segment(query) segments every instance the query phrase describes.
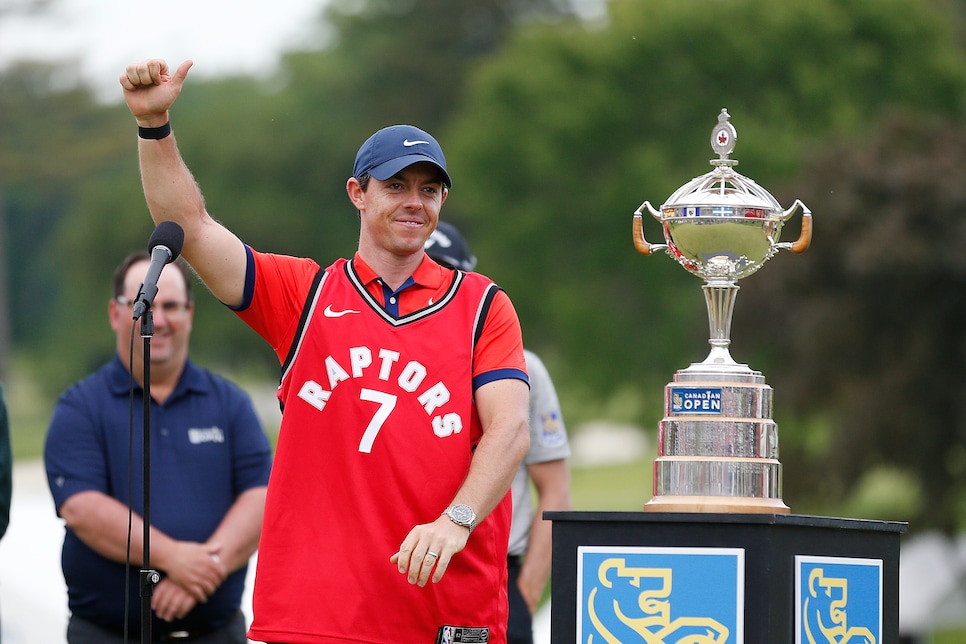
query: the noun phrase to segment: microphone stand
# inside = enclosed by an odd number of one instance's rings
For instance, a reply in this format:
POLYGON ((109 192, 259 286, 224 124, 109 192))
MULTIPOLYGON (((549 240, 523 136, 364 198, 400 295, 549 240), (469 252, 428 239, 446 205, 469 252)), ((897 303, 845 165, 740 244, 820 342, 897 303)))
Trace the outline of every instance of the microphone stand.
POLYGON ((140 332, 143 339, 143 510, 143 559, 140 574, 141 620, 141 644, 151 644, 152 619, 151 598, 154 586, 160 581, 160 575, 157 571, 150 569, 150 427, 151 408, 150 382, 150 345, 154 330, 152 311, 149 306, 141 317, 140 332))

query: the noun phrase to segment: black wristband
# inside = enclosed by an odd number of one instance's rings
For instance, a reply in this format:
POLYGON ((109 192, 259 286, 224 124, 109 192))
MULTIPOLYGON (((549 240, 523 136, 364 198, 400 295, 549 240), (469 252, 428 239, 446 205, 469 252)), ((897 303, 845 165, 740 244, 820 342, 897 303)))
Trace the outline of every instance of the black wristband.
POLYGON ((171 131, 170 121, 161 126, 152 128, 149 128, 138 126, 138 135, 140 139, 159 140, 165 138, 170 135, 171 131))

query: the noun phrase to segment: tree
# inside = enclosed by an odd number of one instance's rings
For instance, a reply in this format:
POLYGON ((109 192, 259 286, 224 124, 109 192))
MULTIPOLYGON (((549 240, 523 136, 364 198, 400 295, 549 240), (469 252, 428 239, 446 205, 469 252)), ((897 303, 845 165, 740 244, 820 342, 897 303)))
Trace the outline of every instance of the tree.
MULTIPOLYGON (((710 168, 708 136, 721 107, 729 108, 738 131, 739 170, 768 188, 804 170, 807 152, 825 141, 868 131, 878 114, 899 105, 917 119, 930 114, 952 119, 963 116, 966 69, 955 12, 940 12, 927 0, 679 0, 613 0, 606 24, 581 22, 551 0, 477 0, 473 2, 368 0, 335 4, 327 16, 336 31, 330 48, 286 55, 279 76, 263 83, 250 78, 190 79, 173 113, 175 133, 213 213, 258 249, 317 257, 321 263, 354 251, 359 225, 343 191, 360 139, 387 123, 409 121, 436 133, 448 155, 455 185, 443 215, 466 230, 483 269, 507 289, 521 314, 526 342, 547 357, 561 381, 590 388, 597 397, 625 389, 655 400, 674 371, 706 356, 707 325, 699 281, 666 257, 641 258, 631 243, 631 213, 646 198, 657 206, 679 185, 710 168)), ((40 75, 25 75, 21 87, 8 78, 0 89, 0 131, 11 248, 20 249, 12 276, 16 339, 46 349, 64 372, 62 347, 70 347, 71 378, 104 357, 99 341, 71 344, 72 337, 102 338, 101 316, 56 323, 105 299, 110 268, 131 248, 142 247, 152 227, 140 192, 131 120, 121 106, 96 106, 84 92, 58 92, 40 75), (64 258, 90 255, 92 246, 103 250, 78 272, 64 258)), ((263 345, 245 326, 214 306, 201 306, 195 332, 197 354, 234 362, 263 354, 263 345)), ((742 283, 738 315, 761 278, 786 259, 776 258, 759 274, 742 283)), ((736 324, 735 356, 771 350, 742 346, 736 324)), ((634 420, 653 426, 658 415, 652 406, 634 420)), ((661 239, 654 221, 649 221, 648 238, 661 239)), ((794 194, 811 206, 816 195, 794 194)))
MULTIPOLYGON (((362 3, 333 3, 323 19, 335 32, 334 44, 319 51, 292 52, 285 56, 278 77, 263 83, 243 76, 206 82, 191 76, 171 116, 183 155, 204 190, 209 209, 245 241, 262 250, 316 257, 323 263, 353 253, 358 235, 358 221, 343 188, 359 144, 373 130, 394 122, 415 122, 436 133, 436 125, 457 107, 468 67, 498 47, 517 21, 551 17, 567 11, 550 0, 480 0, 470 3, 424 0, 402 3, 368 0, 362 3)), ((115 263, 133 248, 142 247, 151 230, 138 180, 132 125, 122 106, 99 112, 111 115, 111 140, 123 143, 109 164, 75 163, 76 172, 86 173, 83 189, 69 194, 67 201, 51 211, 51 220, 56 222, 56 252, 44 253, 50 271, 43 286, 55 292, 44 300, 54 317, 107 300, 106 286, 115 263), (95 247, 103 250, 70 285, 56 283, 59 259, 95 247)), ((200 287, 192 354, 200 359, 242 369, 252 364, 278 372, 275 357, 245 325, 222 311, 200 287)), ((98 340, 70 347, 82 355, 75 361, 85 369, 102 360, 111 348, 102 329, 103 318, 95 313, 72 325, 53 329, 50 358, 62 364, 63 353, 56 348, 83 329, 84 335, 98 340)), ((64 98, 47 83, 39 83, 33 100, 49 106, 64 98)), ((77 373, 53 374, 45 381, 55 389, 77 373)), ((83 131, 73 135, 79 149, 91 144, 83 131)))
MULTIPOLYGON (((966 84, 966 62, 949 19, 922 0, 793 0, 785 3, 768 0, 619 0, 612 3, 609 23, 601 28, 580 23, 523 29, 499 54, 478 67, 471 79, 465 106, 447 132, 451 164, 470 179, 456 186, 447 208, 472 222, 480 261, 510 293, 521 314, 527 339, 534 347, 553 346, 562 356, 563 372, 605 393, 633 383, 650 392, 675 371, 707 355, 707 328, 700 282, 665 257, 642 258, 631 244, 631 213, 645 198, 658 206, 676 187, 709 170, 709 136, 721 108, 726 106, 738 131, 739 171, 766 186, 801 171, 806 153, 822 140, 867 130, 877 112, 904 105, 917 114, 963 115, 966 84)), ((655 242, 662 236, 649 218, 648 236, 655 242)), ((798 194, 807 204, 813 193, 798 194)))
MULTIPOLYGON (((358 239, 358 219, 346 196, 345 187, 356 151, 367 135, 391 123, 412 123, 438 134, 459 105, 469 68, 497 49, 521 20, 549 20, 567 13, 566 4, 545 0, 477 0, 468 3, 445 0, 416 0, 407 3, 367 0, 363 2, 335 2, 327 7, 322 20, 333 31, 333 43, 318 51, 291 52, 283 57, 278 78, 264 85, 242 77, 188 85, 175 108, 183 154, 204 189, 209 209, 255 248, 317 258, 322 264, 354 252, 358 239), (218 128, 211 126, 211 114, 218 114, 218 128)), ((248 349, 248 354, 265 355, 259 339, 234 319, 215 323, 217 337, 248 349)))
POLYGON ((71 303, 72 307, 63 307, 62 294, 72 292, 83 279, 78 279, 77 261, 89 266, 102 248, 101 236, 107 236, 113 228, 105 227, 79 245, 67 249, 57 241, 61 224, 76 214, 74 207, 92 175, 113 167, 131 141, 114 129, 112 111, 96 104, 90 91, 80 87, 54 92, 58 71, 55 66, 40 64, 20 64, 6 71, 0 86, 0 181, 7 224, 7 250, 2 260, 7 262, 10 292, 11 329, 15 344, 22 348, 48 348, 59 371, 84 351, 74 338, 56 334, 74 326, 62 324, 66 316, 90 309, 91 299, 71 303))
POLYGON ((768 366, 777 405, 787 417, 804 419, 781 433, 792 449, 783 449, 787 490, 806 504, 820 504, 823 497, 844 498, 870 473, 883 470, 898 472, 921 489, 914 515, 906 517, 918 527, 963 528, 966 504, 966 342, 962 330, 962 295, 966 290, 966 190, 961 178, 966 172, 966 130, 959 121, 925 120, 901 111, 877 122, 869 137, 850 137, 834 143, 811 160, 802 176, 782 189, 783 195, 808 194, 815 219, 815 234, 811 249, 799 259, 770 262, 738 301, 735 337, 774 358, 768 366))

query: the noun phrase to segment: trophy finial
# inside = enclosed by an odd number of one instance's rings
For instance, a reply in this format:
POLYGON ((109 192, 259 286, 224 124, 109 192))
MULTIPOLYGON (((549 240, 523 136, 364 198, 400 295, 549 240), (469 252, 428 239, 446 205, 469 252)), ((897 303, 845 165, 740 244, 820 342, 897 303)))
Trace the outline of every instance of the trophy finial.
POLYGON ((729 160, 729 156, 734 149, 737 137, 736 131, 732 124, 729 123, 730 116, 724 107, 718 116, 718 122, 712 131, 711 142, 713 150, 719 155, 719 161, 712 161, 713 165, 722 162, 729 161, 728 166, 737 162, 729 160))

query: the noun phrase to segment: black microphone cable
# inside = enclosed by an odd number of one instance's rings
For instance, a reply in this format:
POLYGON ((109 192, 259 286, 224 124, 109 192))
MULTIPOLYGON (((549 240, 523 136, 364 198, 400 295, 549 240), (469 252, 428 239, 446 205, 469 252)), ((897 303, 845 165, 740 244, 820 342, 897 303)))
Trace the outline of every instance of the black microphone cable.
POLYGON ((135 382, 133 374, 133 363, 135 333, 138 322, 132 320, 129 350, 129 434, 128 457, 128 516, 124 588, 124 611, 123 638, 126 643, 129 639, 130 580, 132 535, 133 531, 133 501, 134 497, 133 484, 133 466, 134 402, 135 382))

